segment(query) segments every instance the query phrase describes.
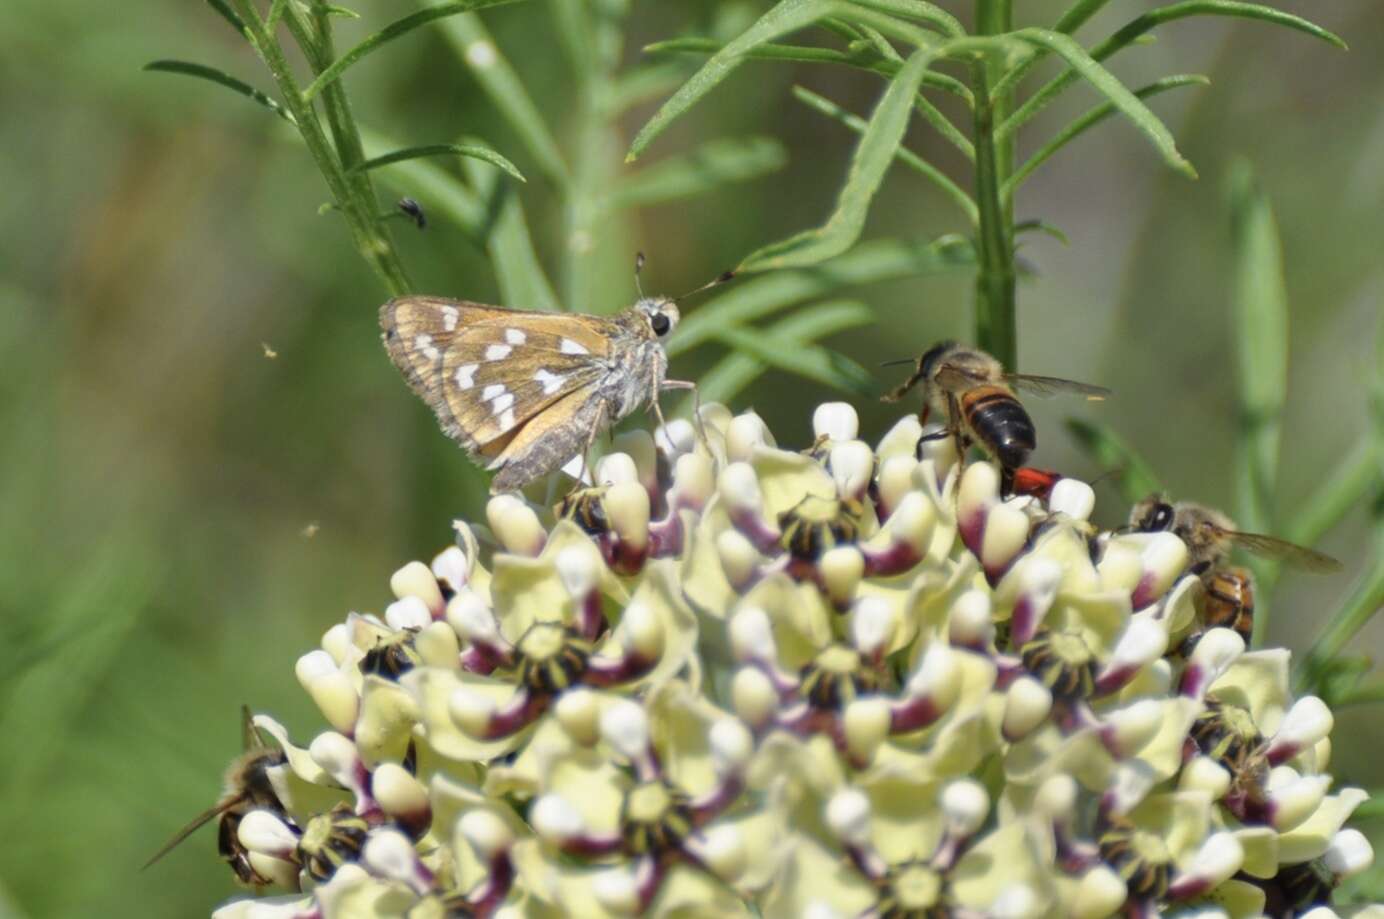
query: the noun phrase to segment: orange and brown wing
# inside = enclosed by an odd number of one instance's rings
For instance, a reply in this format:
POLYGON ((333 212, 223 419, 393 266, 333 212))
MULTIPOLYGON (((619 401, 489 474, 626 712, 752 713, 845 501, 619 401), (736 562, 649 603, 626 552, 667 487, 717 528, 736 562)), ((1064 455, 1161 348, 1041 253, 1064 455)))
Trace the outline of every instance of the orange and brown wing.
POLYGON ((445 427, 447 406, 440 398, 439 386, 443 355, 461 330, 476 323, 508 315, 511 311, 466 301, 420 296, 396 298, 381 307, 379 318, 385 346, 391 359, 403 374, 409 384, 439 416, 445 427))
POLYGON ((1272 536, 1234 531, 1225 531, 1234 544, 1258 556, 1278 560, 1303 570, 1318 573, 1337 571, 1343 567, 1340 561, 1324 554, 1272 536))

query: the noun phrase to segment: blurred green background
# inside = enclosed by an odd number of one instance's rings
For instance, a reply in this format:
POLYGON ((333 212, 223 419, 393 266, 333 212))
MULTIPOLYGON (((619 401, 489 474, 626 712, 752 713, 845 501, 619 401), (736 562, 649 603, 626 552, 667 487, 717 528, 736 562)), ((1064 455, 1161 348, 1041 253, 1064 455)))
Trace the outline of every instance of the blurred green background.
MULTIPOLYGON (((378 343, 375 314, 385 292, 353 249, 311 161, 286 125, 218 87, 140 70, 162 56, 215 63, 265 89, 271 85, 244 44, 203 3, 10 0, 0 45, 0 567, 0 916, 198 916, 234 890, 208 829, 143 875, 138 865, 187 819, 217 798, 219 772, 238 749, 238 705, 272 712, 306 742, 321 722, 293 677, 293 661, 349 610, 381 610, 393 569, 446 544, 451 517, 482 515, 484 484, 404 385, 378 343)), ((1350 53, 1261 23, 1206 19, 1174 24, 1112 63, 1132 86, 1171 72, 1207 72, 1214 83, 1154 99, 1203 179, 1192 183, 1169 171, 1129 125, 1113 120, 1078 142, 1025 186, 1016 211, 1062 227, 1072 245, 1029 236, 1021 254, 1036 272, 1019 294, 1022 369, 1110 385, 1118 396, 1098 407, 1044 400, 1029 404, 1043 437, 1037 464, 1093 477, 1101 471, 1067 439, 1060 422, 1069 412, 1106 422, 1137 446, 1175 495, 1230 505, 1234 409, 1229 310, 1230 226, 1225 177, 1234 157, 1248 157, 1279 216, 1291 309, 1291 374, 1281 478, 1291 508, 1364 433, 1384 282, 1384 37, 1375 0, 1274 4, 1312 18, 1350 41, 1350 53)), ((569 271, 563 215, 541 170, 477 86, 442 32, 424 28, 368 59, 345 78, 362 124, 412 145, 483 136, 531 177, 520 193, 544 264, 578 309, 607 312, 631 299, 633 251, 647 252, 646 289, 679 292, 710 278, 758 246, 819 222, 830 210, 855 138, 791 98, 797 82, 865 113, 882 89, 873 76, 833 69, 750 64, 654 146, 649 161, 715 138, 767 134, 789 153, 782 170, 698 197, 605 220, 587 261, 569 271)), ((584 122, 555 7, 535 1, 484 14, 565 151, 618 179, 625 142, 653 109, 637 104, 606 133, 584 122)), ((852 292, 873 306, 879 321, 830 342, 865 366, 912 354, 942 336, 970 337, 970 281, 962 277, 895 280, 852 292)), ((394 222, 394 236, 419 290, 491 301, 500 297, 485 253, 440 211, 425 232, 394 222)), ((897 165, 871 214, 867 237, 929 238, 960 228, 946 199, 897 165)), ((642 44, 751 17, 768 4, 637 1, 629 18, 624 59, 636 64, 642 44)), ((1270 639, 1300 649, 1346 594, 1351 577, 1283 580, 1270 639)), ((771 373, 735 401, 764 413, 783 443, 802 444, 826 387, 771 373)), ((1335 771, 1342 781, 1378 786, 1377 707, 1338 714, 1335 771)), ((1372 560, 1363 506, 1321 544, 1354 574, 1372 560)), ((357 5, 366 22, 339 25, 342 45, 415 8, 403 2, 357 5)), ((923 126, 913 125, 908 144, 956 175, 957 156, 923 126)), ((1049 132, 1094 101, 1086 89, 1068 95, 1039 121, 1049 132)), ((1087 30, 1102 35, 1150 5, 1116 0, 1087 30)), ((1051 22, 1066 4, 1037 0, 1016 5, 1020 22, 1051 22)), ((718 356, 712 348, 675 362, 675 375, 696 377, 718 356)), ((893 413, 868 402, 861 407, 867 437, 883 432, 893 413)), ((1384 627, 1376 621, 1351 647, 1369 654, 1384 648, 1384 627)), ((1109 485, 1100 488, 1104 523, 1126 513, 1109 485)))

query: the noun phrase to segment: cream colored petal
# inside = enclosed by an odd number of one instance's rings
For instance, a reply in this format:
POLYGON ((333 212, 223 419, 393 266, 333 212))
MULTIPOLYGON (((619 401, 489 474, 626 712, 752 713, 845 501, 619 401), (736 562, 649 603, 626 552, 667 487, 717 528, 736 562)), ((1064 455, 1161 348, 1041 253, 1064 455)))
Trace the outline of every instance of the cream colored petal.
POLYGON ((1219 885, 1200 901, 1201 906, 1217 906, 1224 910, 1230 919, 1257 919, 1262 916, 1265 904, 1265 896, 1262 889, 1251 883, 1232 879, 1219 885))
POLYGON ((1021 824, 1012 824, 998 828, 969 849, 951 872, 951 888, 953 895, 960 904, 982 909, 990 905, 1012 885, 1021 884, 1029 888, 1036 898, 1036 915, 1041 915, 1055 895, 1051 882, 1052 869, 1039 861, 1039 848, 1021 824))
POLYGON ((292 744, 283 725, 267 715, 260 714, 253 717, 254 725, 271 736, 287 756, 287 764, 269 769, 269 778, 280 801, 291 814, 302 817, 328 810, 337 803, 348 799, 349 795, 337 783, 309 754, 307 749, 292 744))
POLYGON ((1276 874, 1279 866, 1278 847, 1279 836, 1272 828, 1265 826, 1241 826, 1233 831, 1244 851, 1244 860, 1241 870, 1252 877, 1261 878, 1270 878, 1276 874))
POLYGON ((479 543, 471 527, 460 520, 453 520, 453 527, 456 533, 456 543, 466 557, 468 565, 468 574, 467 587, 479 594, 486 603, 490 604, 490 584, 492 576, 480 563, 479 543))
POLYGON ((532 835, 530 829, 519 817, 513 808, 505 805, 495 796, 488 795, 478 788, 443 775, 434 775, 428 788, 433 808, 433 832, 451 848, 453 859, 453 870, 457 885, 463 889, 469 889, 489 876, 489 867, 481 863, 470 845, 453 836, 458 820, 471 811, 483 810, 501 820, 516 839, 522 840, 532 835))
POLYGON ((776 522, 778 516, 793 507, 808 495, 834 499, 838 495, 835 483, 822 465, 804 454, 763 447, 757 447, 750 462, 755 471, 764 499, 764 512, 771 522, 776 522))
POLYGON ((486 794, 498 798, 510 795, 523 799, 536 796, 542 792, 543 777, 550 763, 560 757, 574 754, 579 748, 557 719, 549 715, 541 719, 520 753, 512 762, 499 762, 488 765, 483 783, 486 794))
POLYGON ((354 865, 348 865, 338 871, 328 883, 316 888, 314 895, 324 919, 365 919, 369 917, 402 916, 418 899, 416 895, 401 885, 380 880, 369 875, 354 865))
POLYGON ((1246 653, 1240 656, 1210 688, 1209 695, 1224 703, 1239 705, 1249 711, 1261 733, 1268 736, 1276 731, 1284 713, 1291 703, 1289 684, 1290 652, 1286 649, 1276 648, 1246 653))
POLYGON ((827 605, 821 594, 814 585, 796 583, 784 574, 775 574, 761 580, 744 597, 736 609, 755 608, 763 610, 770 619, 778 649, 778 664, 786 670, 795 671, 813 659, 818 652, 834 641, 833 620, 836 615, 827 605))
POLYGON ((399 761, 403 759, 415 725, 419 718, 419 707, 412 697, 395 682, 375 675, 366 675, 362 689, 361 712, 357 720, 354 740, 368 768, 384 760, 399 761))
POLYGON ((498 708, 508 703, 516 691, 514 685, 505 681, 442 668, 417 667, 400 677, 399 683, 418 705, 418 717, 429 744, 445 757, 466 762, 485 762, 509 752, 521 745, 533 729, 532 724, 510 736, 493 740, 482 740, 465 733, 452 718, 450 708, 453 693, 460 690, 488 699, 498 708))
MULTIPOLYGON (((657 664, 648 674, 619 687, 622 692, 633 692, 645 686, 660 684, 684 669, 690 657, 694 656, 698 634, 696 618, 683 599, 678 588, 676 564, 670 560, 659 560, 646 565, 639 586, 626 606, 640 604, 653 613, 663 628, 664 648, 657 664)), ((622 653, 625 633, 621 625, 617 625, 610 639, 602 650, 613 655, 622 653)))
POLYGON ((544 770, 540 782, 540 787, 544 793, 556 794, 579 813, 587 830, 599 834, 606 834, 617 830, 620 825, 620 813, 627 790, 633 781, 628 774, 614 765, 607 756, 595 750, 575 749, 565 755, 556 757, 543 763, 544 770))
POLYGON ((212 919, 292 919, 308 911, 313 905, 313 898, 295 894, 286 896, 266 897, 244 897, 231 900, 212 911, 212 919))
POLYGON ((862 914, 876 902, 876 892, 867 880, 850 866, 837 850, 827 849, 809 839, 799 838, 792 846, 779 877, 763 898, 762 905, 764 919, 801 919, 814 907, 826 906, 842 917, 853 917, 862 914))
MULTIPOLYGON (((958 597, 973 588, 980 565, 973 554, 967 552, 955 560, 943 560, 938 567, 926 566, 914 574, 905 603, 905 621, 912 624, 914 633, 921 631, 927 639, 946 638, 950 612, 958 597)), ((914 649, 914 663, 926 642, 914 649)))
POLYGON ((690 543, 680 564, 680 583, 687 599, 700 614, 715 620, 724 620, 739 598, 724 573, 716 543, 717 537, 731 526, 718 496, 713 497, 692 533, 690 543))
POLYGON ((1130 819, 1138 828, 1161 838, 1173 859, 1183 869, 1195 868, 1187 862, 1195 855, 1211 829, 1211 813, 1212 805, 1209 795, 1202 792, 1189 791, 1150 795, 1129 814, 1130 819))
POLYGON ((1316 858, 1324 853, 1331 839, 1344 824, 1354 810, 1370 796, 1360 788, 1345 788, 1336 794, 1327 796, 1312 815, 1289 832, 1279 835, 1279 864, 1294 864, 1316 858))

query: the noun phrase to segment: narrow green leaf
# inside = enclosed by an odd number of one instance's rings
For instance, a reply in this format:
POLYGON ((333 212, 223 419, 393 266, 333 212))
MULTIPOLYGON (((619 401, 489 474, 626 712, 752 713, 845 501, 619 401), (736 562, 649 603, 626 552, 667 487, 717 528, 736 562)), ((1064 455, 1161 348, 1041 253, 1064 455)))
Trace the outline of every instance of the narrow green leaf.
POLYGON ((1078 0, 1062 15, 1053 27, 1054 31, 1066 34, 1071 34, 1109 3, 1109 0, 1078 0))
POLYGON ((1122 495, 1128 502, 1133 503, 1151 494, 1164 490, 1149 464, 1121 437, 1108 426, 1068 417, 1065 422, 1065 427, 1078 444, 1098 465, 1112 472, 1122 495))
POLYGON ((395 151, 360 163, 353 171, 366 171, 406 160, 429 157, 444 156, 457 156, 475 159, 488 163, 500 169, 521 182, 527 181, 517 168, 507 159, 489 147, 478 145, 443 144, 417 146, 395 151))
POLYGON ((935 43, 931 34, 892 17, 844 0, 781 0, 751 26, 720 49, 668 99, 637 134, 625 159, 633 162, 672 122, 687 111, 739 66, 754 49, 785 34, 796 31, 832 16, 843 16, 854 22, 873 26, 885 34, 922 48, 935 43))
POLYGON ((903 138, 922 75, 936 54, 933 50, 922 50, 914 53, 885 92, 862 135, 833 213, 821 227, 806 231, 757 250, 742 261, 739 270, 752 271, 812 265, 847 251, 859 238, 869 206, 903 138))
POLYGON ((802 345, 790 347, 761 332, 737 326, 726 326, 717 330, 715 337, 721 343, 750 356, 772 368, 859 395, 868 396, 877 395, 877 384, 869 371, 845 356, 820 346, 802 345))
POLYGON ((965 34, 965 29, 957 19, 941 7, 923 0, 855 0, 859 5, 902 17, 916 20, 931 26, 947 37, 958 37, 965 34))
POLYGON ((352 19, 361 19, 360 14, 355 11, 345 7, 336 5, 324 5, 320 8, 327 14, 352 19))
POLYGON ((561 186, 568 183, 568 169, 561 148, 549 128, 543 116, 509 61, 499 49, 478 15, 469 14, 447 18, 440 24, 439 29, 458 57, 468 68, 499 113, 516 133, 543 174, 561 186))
POLYGON ((687 154, 670 157, 621 180, 611 196, 609 206, 613 209, 653 205, 695 196, 730 183, 747 181, 779 169, 787 162, 786 153, 781 143, 769 136, 713 140, 687 154))
MULTIPOLYGON (((871 324, 877 319, 868 305, 854 301, 821 302, 807 307, 755 334, 761 334, 784 350, 802 346, 845 329, 871 324)), ((708 402, 728 402, 769 368, 769 364, 749 354, 736 351, 725 356, 698 380, 701 399, 708 402)), ((692 399, 688 396, 679 407, 681 414, 691 407, 692 399)))
POLYGON ((275 100, 244 82, 220 70, 196 63, 174 60, 158 60, 145 65, 144 71, 176 73, 209 81, 230 89, 268 109, 290 123, 294 123, 293 116, 275 100))
POLYGON ((1112 74, 1098 63, 1081 45, 1067 35, 1043 29, 1021 29, 1012 34, 1016 37, 1052 51, 1062 57, 1073 71, 1088 81, 1143 132, 1160 152, 1169 165, 1192 178, 1196 177, 1195 169, 1180 155, 1170 132, 1160 119, 1112 74))
POLYGON ((781 0, 751 26, 716 52, 702 67, 667 100, 637 134, 626 157, 627 162, 634 161, 671 122, 682 115, 729 75, 757 47, 785 34, 799 30, 830 14, 833 10, 832 0, 781 0))
POLYGON ((243 37, 250 38, 244 22, 230 7, 224 0, 207 0, 208 5, 224 19, 243 37))
MULTIPOLYGON (((1138 17, 1091 50, 1090 56, 1096 61, 1104 61, 1118 51, 1138 41, 1144 34, 1169 21, 1199 15, 1214 15, 1261 20, 1307 33, 1344 49, 1346 45, 1340 38, 1305 19, 1262 5, 1231 0, 1185 0, 1178 3, 1152 10, 1138 17)), ((1026 100, 996 130, 997 141, 1007 139, 1042 110, 1079 76, 1077 69, 1070 68, 1053 78, 1026 100)), ((1023 72, 1040 58, 1040 53, 1019 66, 1023 72)), ((1004 82, 1008 85, 1015 81, 1008 75, 1004 82)))
POLYGON ((808 269, 789 270, 743 280, 714 295, 687 314, 666 347, 670 357, 687 352, 711 339, 715 329, 721 325, 736 324, 746 326, 781 309, 818 297, 835 293, 847 287, 907 277, 925 277, 973 270, 975 262, 974 248, 969 240, 954 234, 933 241, 876 240, 863 243, 847 254, 808 269))
MULTIPOLYGON (((821 47, 765 43, 742 55, 748 59, 841 64, 869 71, 891 79, 896 74, 901 64, 886 60, 873 53, 856 53, 821 47)), ((707 55, 716 53, 724 47, 723 43, 710 39, 688 37, 657 42, 644 47, 645 53, 678 53, 707 55)), ((943 90, 964 99, 968 106, 973 105, 974 97, 969 87, 954 77, 930 70, 924 77, 924 85, 943 90)))
POLYGON ((1029 232, 1040 232, 1054 239, 1065 246, 1070 246, 1069 237, 1058 227, 1039 219, 1032 219, 1018 222, 1013 229, 1016 236, 1029 232))
MULTIPOLYGON (((898 160, 921 174, 936 185, 961 208, 972 226, 977 225, 979 218, 977 206, 968 193, 942 172, 917 154, 900 145, 894 154, 898 160)), ((863 134, 868 124, 864 119, 803 87, 794 85, 793 92, 797 99, 817 111, 837 121, 858 134, 863 134)))
POLYGON ((265 19, 265 28, 266 32, 271 32, 276 28, 286 9, 288 0, 272 0, 271 4, 265 19))
MULTIPOLYGON (((1069 124, 1052 139, 1027 159, 1001 187, 1001 198, 1007 201, 1012 197, 1015 190, 1040 166, 1066 145, 1115 113, 1117 108, 1113 102, 1106 102, 1092 108, 1069 124)), ((1192 85, 1209 85, 1210 79, 1201 75, 1182 74, 1166 77, 1134 91, 1136 98, 1144 99, 1178 87, 1192 85)))
POLYGON ((496 275, 502 303, 520 308, 559 311, 563 308, 535 251, 517 188, 505 180, 499 170, 478 160, 463 160, 463 167, 478 197, 484 202, 487 213, 494 216, 491 225, 485 236, 485 246, 496 275))
POLYGON ((631 108, 672 91, 686 78, 686 71, 682 65, 672 61, 666 61, 630 69, 616 75, 600 108, 609 116, 618 116, 631 108))
POLYGON ((517 0, 455 0, 419 11, 396 21, 368 37, 347 51, 316 77, 302 92, 303 101, 310 101, 326 86, 338 79, 350 67, 386 43, 438 19, 509 3, 517 0))

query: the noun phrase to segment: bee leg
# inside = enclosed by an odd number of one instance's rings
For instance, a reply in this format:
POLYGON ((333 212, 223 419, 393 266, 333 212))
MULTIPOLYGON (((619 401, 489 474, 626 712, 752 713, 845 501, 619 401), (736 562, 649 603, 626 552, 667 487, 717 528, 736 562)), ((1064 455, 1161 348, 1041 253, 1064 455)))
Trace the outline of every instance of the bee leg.
POLYGON ((954 439, 958 467, 964 467, 966 451, 960 420, 960 409, 956 396, 948 392, 947 396, 948 414, 948 426, 954 439))

